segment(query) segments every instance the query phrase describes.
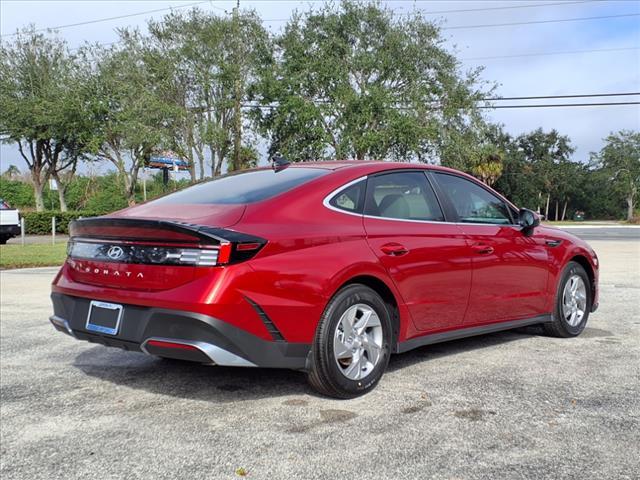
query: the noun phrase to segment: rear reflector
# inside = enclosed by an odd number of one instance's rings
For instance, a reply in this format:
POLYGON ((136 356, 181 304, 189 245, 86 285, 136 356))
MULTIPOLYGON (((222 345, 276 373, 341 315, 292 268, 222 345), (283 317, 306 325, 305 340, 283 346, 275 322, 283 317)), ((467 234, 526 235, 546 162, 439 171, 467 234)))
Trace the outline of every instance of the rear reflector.
POLYGON ((262 245, 259 243, 241 243, 236 246, 236 250, 239 251, 251 251, 259 249, 262 245))
POLYGON ((152 347, 172 349, 188 350, 193 351, 198 351, 199 349, 192 345, 187 344, 170 342, 166 341, 152 340, 148 340, 145 345, 148 347, 152 347))

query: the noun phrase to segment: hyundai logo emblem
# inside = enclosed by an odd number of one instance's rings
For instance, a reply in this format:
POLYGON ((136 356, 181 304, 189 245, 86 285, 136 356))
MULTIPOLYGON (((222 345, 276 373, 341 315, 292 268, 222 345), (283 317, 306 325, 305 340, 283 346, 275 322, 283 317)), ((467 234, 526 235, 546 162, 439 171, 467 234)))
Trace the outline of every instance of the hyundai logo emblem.
POLYGON ((117 246, 111 246, 108 251, 107 254, 108 257, 113 260, 117 260, 121 258, 124 254, 124 250, 121 247, 117 246))

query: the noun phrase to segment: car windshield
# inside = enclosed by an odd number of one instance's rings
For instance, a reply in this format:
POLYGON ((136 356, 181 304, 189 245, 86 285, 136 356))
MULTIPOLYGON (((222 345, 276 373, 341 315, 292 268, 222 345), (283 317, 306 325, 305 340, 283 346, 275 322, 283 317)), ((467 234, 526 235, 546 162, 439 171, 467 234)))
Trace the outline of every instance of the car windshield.
POLYGON ((298 167, 290 168, 277 172, 270 170, 260 170, 224 176, 219 178, 196 185, 150 202, 156 204, 240 204, 257 202, 280 194, 327 173, 326 169, 298 167))

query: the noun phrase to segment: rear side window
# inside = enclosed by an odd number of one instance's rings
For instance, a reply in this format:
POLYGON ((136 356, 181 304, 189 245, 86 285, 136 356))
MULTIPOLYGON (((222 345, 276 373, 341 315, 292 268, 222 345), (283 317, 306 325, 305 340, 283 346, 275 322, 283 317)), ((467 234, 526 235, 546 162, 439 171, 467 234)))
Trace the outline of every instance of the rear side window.
POLYGON ((511 217, 507 208, 503 201, 480 186, 466 179, 453 175, 439 173, 435 173, 438 183, 446 193, 451 200, 461 223, 512 224, 511 217))
POLYGON ((366 180, 362 180, 345 188, 330 199, 329 204, 334 207, 352 213, 363 213, 364 193, 366 186, 366 180))
POLYGON ((328 173, 327 169, 290 167, 278 172, 271 170, 261 170, 229 175, 196 185, 153 201, 152 204, 241 204, 261 201, 285 192, 328 173))
POLYGON ((398 172, 371 177, 367 188, 365 214, 372 216, 408 220, 437 221, 444 221, 444 217, 436 197, 423 172, 398 172))

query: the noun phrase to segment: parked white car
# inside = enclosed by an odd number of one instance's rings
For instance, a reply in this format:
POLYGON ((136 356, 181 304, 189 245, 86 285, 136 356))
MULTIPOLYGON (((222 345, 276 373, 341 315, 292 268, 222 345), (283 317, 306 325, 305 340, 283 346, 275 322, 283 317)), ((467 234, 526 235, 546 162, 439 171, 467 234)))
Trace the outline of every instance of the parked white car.
POLYGON ((10 207, 4 200, 0 199, 0 244, 6 244, 7 240, 20 234, 21 232, 20 219, 19 210, 10 207))

